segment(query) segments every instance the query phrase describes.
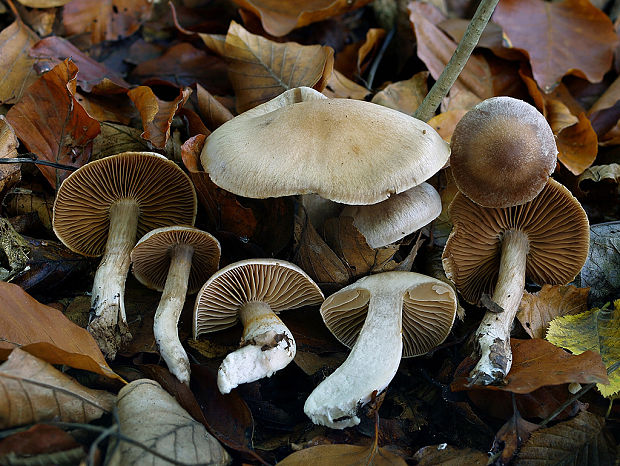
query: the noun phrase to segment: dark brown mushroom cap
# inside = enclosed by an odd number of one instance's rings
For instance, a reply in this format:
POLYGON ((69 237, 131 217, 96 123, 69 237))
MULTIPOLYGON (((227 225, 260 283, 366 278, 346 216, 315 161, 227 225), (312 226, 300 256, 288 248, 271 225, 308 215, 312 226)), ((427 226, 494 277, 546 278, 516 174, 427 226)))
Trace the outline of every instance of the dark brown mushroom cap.
POLYGON ((539 195, 526 204, 508 208, 487 208, 479 206, 461 193, 456 194, 448 210, 454 226, 443 252, 442 261, 447 276, 453 281, 465 300, 476 304, 484 293, 492 293, 498 277, 501 252, 501 240, 504 232, 512 229, 524 232, 530 240, 526 266, 526 276, 540 284, 565 284, 571 281, 581 269, 586 259, 589 247, 589 225, 586 213, 578 202, 564 186, 551 178, 539 195))
POLYGON ((524 203, 534 198, 544 187, 548 178, 555 168, 558 152, 553 132, 542 114, 533 106, 523 101, 508 97, 495 97, 483 101, 464 115, 457 125, 452 135, 450 163, 456 184, 459 190, 475 202, 485 207, 508 207, 524 203))
POLYGON ((385 293, 389 291, 402 295, 402 319, 403 357, 410 357, 425 354, 445 340, 453 325, 457 304, 455 293, 449 285, 431 277, 413 272, 385 272, 363 278, 328 297, 321 306, 320 312, 327 327, 341 343, 349 347, 353 346, 365 322, 371 295, 377 292, 385 293))
POLYGON ((188 284, 188 294, 195 293, 213 273, 217 271, 221 252, 219 241, 209 233, 190 226, 173 226, 169 227, 162 227, 151 231, 142 237, 131 252, 132 270, 135 277, 143 284, 148 287, 163 292, 167 277, 173 248, 179 245, 187 245, 193 247, 192 262, 188 284))
POLYGON ((146 152, 125 152, 88 163, 74 172, 64 180, 58 191, 54 206, 53 229, 59 239, 71 250, 87 256, 100 256, 105 252, 109 222, 109 208, 116 201, 123 199, 135 199, 139 207, 139 216, 136 240, 149 231, 164 226, 183 224, 189 225, 194 223, 197 209, 196 194, 190 179, 175 163, 158 154, 146 152))
POLYGON ((238 311, 243 304, 252 301, 266 302, 274 312, 320 304, 324 299, 322 292, 310 277, 299 267, 289 262, 275 259, 248 259, 231 264, 223 268, 210 277, 198 293, 194 310, 194 339, 203 333, 218 331, 233 326, 238 320, 238 311))

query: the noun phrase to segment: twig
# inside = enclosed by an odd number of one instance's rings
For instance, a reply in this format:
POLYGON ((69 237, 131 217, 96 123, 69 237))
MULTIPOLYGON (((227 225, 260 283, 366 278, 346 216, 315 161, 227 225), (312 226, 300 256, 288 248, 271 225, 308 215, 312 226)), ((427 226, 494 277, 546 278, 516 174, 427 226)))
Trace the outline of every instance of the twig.
POLYGON ((445 68, 413 116, 425 122, 431 119, 442 100, 446 95, 458 77, 467 62, 490 18, 499 0, 482 0, 469 24, 463 37, 445 68))
POLYGON ((569 406, 575 401, 577 401, 580 397, 591 389, 597 385, 594 382, 585 386, 571 397, 564 402, 545 419, 539 425, 541 428, 545 426, 561 413, 569 406))
POLYGON ((367 81, 365 83, 366 89, 371 90, 377 69, 390 43, 394 36, 396 29, 395 25, 388 33, 383 42, 381 47, 376 56, 369 70, 368 75, 367 81))
POLYGON ((37 159, 35 154, 29 153, 21 155, 30 155, 30 157, 4 158, 0 158, 0 164, 26 163, 31 163, 48 166, 63 170, 70 171, 76 171, 79 167, 61 164, 44 160, 37 159))

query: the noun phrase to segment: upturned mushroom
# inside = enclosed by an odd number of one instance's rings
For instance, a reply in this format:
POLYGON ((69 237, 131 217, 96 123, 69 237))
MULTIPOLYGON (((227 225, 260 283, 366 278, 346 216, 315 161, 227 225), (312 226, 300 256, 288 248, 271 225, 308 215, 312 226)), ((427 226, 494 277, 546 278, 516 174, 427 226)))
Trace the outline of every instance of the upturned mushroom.
POLYGON ((177 224, 193 224, 196 216, 196 195, 189 177, 173 162, 158 154, 146 152, 126 152, 88 163, 74 172, 64 180, 58 191, 54 205, 53 226, 55 234, 71 250, 90 257, 103 256, 94 278, 91 302, 91 318, 88 328, 107 358, 113 359, 120 347, 131 339, 126 320, 124 301, 125 280, 130 266, 130 253, 138 238, 154 228, 177 224))
POLYGON ((392 109, 368 102, 349 99, 329 99, 311 88, 301 87, 286 91, 274 99, 245 112, 223 124, 207 138, 201 156, 202 165, 217 185, 237 195, 254 198, 263 198, 315 193, 326 199, 346 204, 374 204, 421 183, 429 178, 444 166, 450 154, 449 146, 433 128, 424 122, 392 109))
POLYGON ((460 193, 456 195, 449 208, 453 229, 446 243, 442 258, 443 266, 447 276, 452 280, 465 300, 476 305, 484 294, 492 293, 491 301, 500 307, 495 312, 487 311, 475 335, 479 361, 470 374, 471 383, 480 385, 501 384, 511 367, 512 359, 510 344, 510 332, 524 289, 526 276, 540 284, 565 284, 571 281, 581 269, 586 259, 589 247, 589 227, 587 215, 579 203, 564 186, 550 178, 543 190, 531 201, 514 207, 502 208, 484 208, 460 193))
POLYGON ((450 165, 457 186, 461 192, 478 204, 487 207, 509 207, 530 201, 543 189, 550 175, 555 170, 558 151, 553 132, 543 115, 533 106, 521 100, 501 96, 485 100, 466 113, 456 126, 451 139, 450 165))
POLYGON ((333 294, 324 301, 320 311, 326 325, 339 341, 352 349, 346 361, 314 390, 305 402, 304 410, 314 423, 325 425, 332 428, 344 428, 360 423, 357 411, 360 406, 370 401, 373 392, 381 392, 386 388, 396 373, 402 357, 410 357, 424 354, 443 341, 449 333, 454 321, 457 303, 455 292, 448 284, 427 276, 412 272, 387 272, 365 277, 333 294))
POLYGON ((239 349, 227 355, 218 370, 218 387, 222 393, 227 393, 240 384, 254 381, 269 376, 288 365, 296 355, 296 345, 293 335, 276 314, 285 310, 321 304, 324 299, 321 290, 303 270, 289 262, 273 259, 250 259, 231 264, 223 268, 210 277, 198 293, 194 310, 194 339, 204 333, 217 331, 233 326, 240 320, 244 329, 239 349))
POLYGON ((190 362, 178 336, 178 323, 187 293, 196 293, 202 285, 218 268, 221 251, 219 241, 210 234, 193 227, 185 226, 171 226, 152 230, 141 238, 131 252, 132 271, 135 277, 145 286, 163 292, 154 317, 154 335, 161 355, 171 372, 183 383, 189 383, 190 373, 190 362))

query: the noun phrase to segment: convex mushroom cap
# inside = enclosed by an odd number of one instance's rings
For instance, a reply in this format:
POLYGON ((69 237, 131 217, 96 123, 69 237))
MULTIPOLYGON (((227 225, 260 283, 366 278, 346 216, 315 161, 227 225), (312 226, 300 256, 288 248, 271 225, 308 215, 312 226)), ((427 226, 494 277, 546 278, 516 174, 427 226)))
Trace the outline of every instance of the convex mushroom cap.
POLYGON ((222 393, 228 393, 239 384, 270 376, 290 363, 295 356, 296 347, 293 335, 276 314, 285 310, 320 304, 325 300, 321 290, 303 270, 290 262, 274 259, 250 259, 231 264, 223 268, 210 277, 198 293, 194 310, 194 339, 204 333, 218 331, 232 326, 241 321, 244 327, 240 348, 225 358, 218 372, 218 385, 222 393))
POLYGON ((202 165, 217 185, 237 195, 254 198, 262 198, 315 193, 327 199, 346 204, 374 204, 423 182, 443 167, 449 156, 449 147, 432 127, 421 121, 395 110, 368 102, 349 99, 330 99, 310 88, 302 87, 289 90, 277 97, 226 122, 207 138, 201 156, 202 165))
POLYGON ((436 279, 418 273, 394 271, 382 273, 365 277, 328 297, 321 307, 321 315, 329 330, 345 345, 353 348, 347 360, 312 392, 303 409, 313 422, 335 428, 342 428, 357 425, 361 421, 357 415, 357 408, 370 400, 373 392, 384 390, 395 375, 402 357, 410 357, 424 354, 442 342, 450 332, 455 317, 457 302, 455 293, 449 285, 436 279))
POLYGON ((509 97, 493 97, 482 102, 466 113, 456 126, 451 139, 451 149, 450 164, 458 189, 475 202, 485 207, 506 207, 522 204, 533 199, 544 187, 550 175, 555 170, 558 150, 552 130, 542 114, 533 106, 523 101, 509 97))
POLYGON ((172 373, 183 383, 189 383, 190 371, 190 362, 178 336, 178 323, 187 293, 195 293, 218 267, 221 252, 219 242, 210 234, 190 226, 172 226, 154 229, 141 238, 131 252, 132 269, 135 277, 145 286, 163 292, 160 302, 156 311, 153 326, 155 339, 159 347, 160 353, 172 373))

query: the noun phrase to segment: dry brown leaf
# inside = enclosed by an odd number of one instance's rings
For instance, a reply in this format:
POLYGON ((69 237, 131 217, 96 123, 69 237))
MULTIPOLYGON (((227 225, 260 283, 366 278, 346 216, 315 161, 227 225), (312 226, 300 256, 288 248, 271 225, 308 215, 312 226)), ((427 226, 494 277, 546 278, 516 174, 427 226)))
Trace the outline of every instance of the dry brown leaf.
POLYGON ((575 175, 579 175, 592 165, 598 153, 598 137, 585 113, 578 114, 578 123, 563 130, 557 135, 558 155, 558 159, 567 167, 569 171, 575 175))
POLYGON ((403 458, 383 448, 378 448, 374 449, 373 446, 360 446, 344 444, 333 444, 329 445, 318 445, 298 451, 288 456, 278 463, 278 465, 285 466, 304 466, 311 464, 314 466, 354 466, 362 465, 373 466, 404 466, 407 464, 403 458))
POLYGON ((128 95, 140 113, 141 118, 144 131, 142 137, 151 142, 156 148, 163 149, 170 135, 170 127, 173 118, 178 109, 182 107, 189 97, 192 92, 190 88, 184 88, 179 90, 179 95, 174 99, 170 101, 165 101, 158 98, 150 87, 144 86, 139 86, 128 91, 128 95))
POLYGON ((386 34, 385 29, 375 28, 371 28, 367 31, 365 39, 348 45, 336 55, 334 68, 350 79, 361 77, 371 62, 376 53, 377 53, 386 34))
POLYGON ((424 447, 417 451, 414 457, 417 466, 486 466, 488 462, 488 454, 472 449, 460 449, 444 444, 442 445, 433 445, 424 447))
POLYGON ((46 189, 41 184, 31 184, 25 185, 23 184, 9 191, 4 198, 3 205, 7 216, 12 217, 22 215, 35 214, 38 218, 38 222, 40 226, 51 232, 52 226, 53 207, 55 196, 46 189))
POLYGON ((380 91, 372 98, 372 102, 381 105, 394 109, 412 116, 428 92, 428 88, 427 81, 429 72, 419 72, 409 79, 390 84, 380 91))
POLYGON ((73 0, 65 5, 63 11, 63 24, 67 35, 90 33, 91 42, 95 44, 106 40, 115 41, 131 35, 138 30, 142 23, 150 18, 154 3, 148 0, 73 0))
POLYGON ((233 114, 210 93, 199 84, 196 85, 197 91, 198 110, 200 115, 209 129, 213 131, 227 121, 233 118, 233 114))
POLYGON ((39 39, 36 33, 29 28, 19 19, 18 19, 0 33, 0 103, 11 104, 18 102, 25 91, 37 78, 35 71, 33 69, 34 59, 28 55, 29 50, 39 39))
POLYGON ((559 285, 551 285, 545 284, 539 292, 535 293, 531 293, 525 292, 520 303, 517 317, 523 327, 532 338, 537 338, 544 339, 548 325, 555 317, 567 315, 572 315, 584 312, 588 310, 587 303, 589 288, 580 288, 570 285, 565 286, 559 285))
POLYGON ((330 98, 348 98, 360 100, 364 100, 366 96, 371 92, 364 87, 352 81, 336 70, 333 71, 323 92, 323 94, 330 98))
POLYGON ((13 454, 24 461, 26 457, 31 457, 39 454, 43 454, 69 450, 80 447, 80 444, 76 442, 75 438, 63 430, 59 427, 45 424, 37 424, 26 430, 23 430, 0 440, 0 461, 5 461, 9 459, 5 455, 13 454))
MULTIPOLYGON (((0 158, 13 158, 18 157, 17 148, 19 143, 13 129, 4 116, 0 115, 0 158)), ((0 194, 4 192, 21 180, 21 164, 15 163, 10 164, 0 164, 0 194)))
POLYGON ((237 112, 241 113, 273 98, 289 89, 302 86, 312 87, 320 92, 324 89, 333 69, 333 51, 330 47, 317 45, 305 46, 293 42, 277 43, 257 35, 251 34, 240 25, 233 21, 229 27, 225 45, 225 56, 229 61, 229 76, 235 91, 237 112))
MULTIPOLYGON (((592 351, 587 351, 578 355, 573 355, 554 345, 545 340, 539 339, 521 340, 512 338, 510 341, 512 349, 513 361, 511 369, 505 379, 506 384, 501 386, 475 386, 480 390, 502 390, 519 394, 528 393, 545 386, 569 383, 608 383, 607 372, 599 354, 592 351)), ((457 391, 469 389, 467 378, 467 374, 457 370, 450 389, 457 391)))
POLYGON ((467 110, 462 109, 457 110, 449 110, 433 117, 427 123, 434 128, 446 142, 450 143, 452 135, 457 124, 467 111, 467 110))
POLYGON ((0 366, 0 387, 4 394, 0 402, 0 430, 20 425, 55 420, 70 422, 87 423, 111 411, 114 406, 115 396, 102 390, 95 390, 84 387, 68 376, 55 369, 52 365, 16 347, 11 353, 7 361, 0 366))
POLYGON ((0 341, 0 359, 6 359, 14 348, 18 347, 52 364, 61 364, 101 374, 110 378, 121 379, 107 364, 99 348, 89 332, 68 320, 60 311, 44 305, 35 300, 18 286, 10 283, 0 282, 0 326, 2 337, 0 341))
POLYGON ((542 0, 504 0, 498 4, 492 19, 502 27, 506 39, 511 46, 527 52, 532 67, 534 78, 544 92, 551 92, 566 74, 574 74, 587 79, 591 82, 599 82, 612 65, 613 52, 618 42, 612 23, 608 16, 586 0, 567 0, 560 2, 546 2, 542 0))
POLYGON ((294 29, 344 13, 362 7, 372 0, 291 0, 284 2, 280 0, 234 0, 240 6, 252 12, 260 18, 263 27, 268 34, 278 37, 286 35, 294 29))
POLYGON ((579 187, 584 191, 588 190, 587 186, 589 183, 596 183, 604 181, 616 184, 620 184, 620 164, 614 163, 607 165, 591 166, 580 175, 578 181, 579 187))
POLYGON ((76 93, 75 98, 91 117, 100 122, 113 122, 128 125, 133 117, 137 117, 136 109, 126 94, 102 95, 76 93))
MULTIPOLYGON (((41 76, 24 94, 21 100, 9 110, 6 117, 13 127, 17 135, 27 149, 41 159, 75 167, 80 167, 88 161, 92 150, 92 140, 100 133, 100 124, 90 117, 74 97, 78 69, 72 60, 68 59, 57 65, 50 71, 41 76)), ((56 187, 70 172, 41 165, 37 165, 52 187, 56 187)))

